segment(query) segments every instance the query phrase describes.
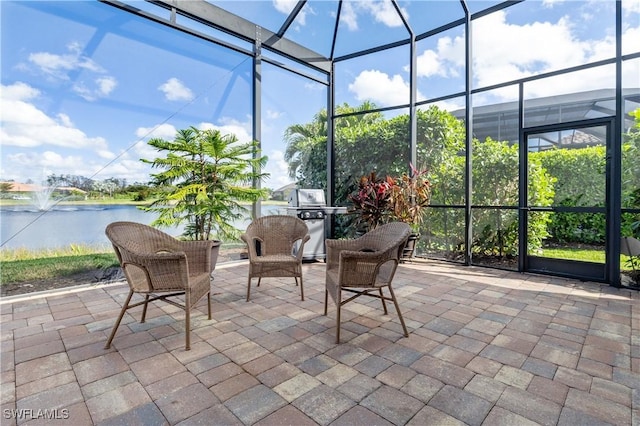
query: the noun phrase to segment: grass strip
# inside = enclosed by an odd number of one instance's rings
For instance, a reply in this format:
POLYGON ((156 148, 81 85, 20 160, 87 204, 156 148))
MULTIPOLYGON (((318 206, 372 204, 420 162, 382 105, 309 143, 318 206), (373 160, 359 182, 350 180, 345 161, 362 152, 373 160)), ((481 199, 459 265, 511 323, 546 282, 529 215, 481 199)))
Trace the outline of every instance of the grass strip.
POLYGON ((3 261, 0 273, 0 284, 7 284, 38 280, 46 280, 69 276, 95 269, 103 269, 120 265, 114 253, 95 253, 93 254, 74 255, 21 260, 3 261))

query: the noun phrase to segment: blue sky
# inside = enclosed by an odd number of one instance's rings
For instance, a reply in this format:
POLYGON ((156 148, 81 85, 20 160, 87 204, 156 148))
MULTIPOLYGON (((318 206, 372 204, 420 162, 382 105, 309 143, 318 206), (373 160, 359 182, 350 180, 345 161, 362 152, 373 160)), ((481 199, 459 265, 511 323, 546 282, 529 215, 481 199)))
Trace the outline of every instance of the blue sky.
MULTIPOLYGON (((98 180, 116 177, 130 182, 147 182, 150 169, 139 160, 157 156, 145 143, 151 137, 173 138, 175 131, 192 125, 234 133, 241 140, 251 140, 251 58, 210 44, 93 1, 38 2, 2 0, 1 6, 1 79, 0 180, 38 181, 43 173, 83 175, 98 180)), ((615 50, 613 1, 531 0, 474 21, 474 87, 480 87, 613 57, 615 50)), ((262 141, 271 176, 265 185, 275 189, 289 182, 283 157, 283 132, 289 125, 308 122, 326 103, 326 91, 323 86, 264 63, 262 79, 262 141)), ((336 102, 357 105, 368 99, 380 106, 408 103, 408 47, 387 51, 336 64, 336 102)), ((421 100, 464 90, 464 29, 457 28, 418 43, 418 92, 421 100)), ((345 1, 336 46, 336 56, 407 38, 397 14, 388 1, 345 1)), ((310 1, 285 35, 328 56, 337 1, 310 1)), ((613 67, 609 66, 524 87, 528 98, 614 87, 613 67)), ((399 1, 402 13, 418 34, 463 16, 458 2, 446 1, 399 1)), ((212 1, 273 31, 277 31, 296 1, 212 1)), ((624 0, 623 54, 640 52, 640 1, 624 0)), ((517 93, 512 87, 474 97, 475 105, 513 100, 517 93)), ((633 60, 623 67, 624 87, 640 88, 640 60, 633 60)), ((164 13, 149 3, 129 1, 134 6, 157 13, 164 13)), ((469 1, 472 12, 499 2, 469 1)), ((464 106, 453 99, 440 105, 451 110, 464 106)))

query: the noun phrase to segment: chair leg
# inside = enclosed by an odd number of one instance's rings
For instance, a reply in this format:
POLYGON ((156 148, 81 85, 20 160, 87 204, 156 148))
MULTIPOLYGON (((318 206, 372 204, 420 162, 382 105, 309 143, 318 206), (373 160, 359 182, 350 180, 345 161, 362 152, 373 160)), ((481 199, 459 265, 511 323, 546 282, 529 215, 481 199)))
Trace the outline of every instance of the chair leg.
POLYGON ((105 345, 104 349, 109 349, 111 345, 113 339, 124 315, 127 309, 133 294, 133 290, 130 290, 128 295, 122 308, 118 318, 115 323, 111 333, 105 345))
POLYGON ((336 319, 337 317, 336 324, 336 344, 340 344, 340 335, 341 313, 341 292, 339 289, 337 296, 336 304, 337 312, 336 319))
POLYGON ((327 315, 328 297, 328 291, 325 287, 325 292, 324 309, 324 313, 325 317, 327 315))
POLYGON ((337 305, 336 326, 336 344, 339 344, 340 342, 340 330, 341 312, 341 308, 339 304, 337 305))
POLYGON ((188 351, 190 350, 190 318, 191 302, 190 293, 188 290, 185 295, 185 313, 186 311, 185 318, 185 350, 188 351))
MULTIPOLYGON (((300 286, 301 296, 301 300, 304 301, 304 296, 303 283, 303 279, 301 275, 300 278, 300 286)), ((297 277, 295 277, 296 279, 296 285, 298 282, 297 277)))
POLYGON ((147 310, 149 299, 149 294, 146 294, 145 296, 145 300, 141 319, 141 323, 145 323, 147 310))
POLYGON ((251 279, 250 275, 248 279, 247 290, 247 294, 246 301, 248 302, 250 298, 251 279))
POLYGON ((380 287, 379 290, 380 300, 381 300, 385 315, 389 313, 388 312, 386 304, 382 290, 382 287, 380 287))
POLYGON ((211 301, 211 295, 210 290, 207 294, 208 313, 208 320, 211 320, 212 318, 211 301))
POLYGON ((403 318, 395 295, 393 291, 391 286, 388 286, 396 310, 403 329, 404 331, 404 335, 405 337, 409 337, 409 335, 403 318))

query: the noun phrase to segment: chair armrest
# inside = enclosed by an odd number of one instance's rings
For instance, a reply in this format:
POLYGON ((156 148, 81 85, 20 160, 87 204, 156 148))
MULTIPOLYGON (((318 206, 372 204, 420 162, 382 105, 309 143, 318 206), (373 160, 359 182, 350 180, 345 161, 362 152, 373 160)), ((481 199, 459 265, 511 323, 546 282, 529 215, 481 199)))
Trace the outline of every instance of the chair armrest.
POLYGON ((163 252, 155 254, 128 254, 124 260, 122 266, 130 285, 135 289, 139 291, 146 291, 150 292, 164 290, 183 290, 187 288, 188 284, 189 268, 185 252, 163 252))
POLYGON ((240 236, 241 240, 245 242, 247 246, 249 259, 254 259, 258 257, 258 254, 256 248, 256 242, 258 242, 262 243, 264 241, 260 238, 256 237, 252 237, 245 233, 240 236))
MULTIPOLYGON (((301 260, 303 255, 305 243, 311 239, 310 234, 306 234, 302 239, 296 241, 300 241, 300 245, 297 250, 296 255, 296 259, 301 260)), ((295 247, 295 243, 294 241, 294 245, 295 247)))
POLYGON ((206 240, 197 240, 195 241, 180 241, 180 246, 186 255, 189 266, 190 273, 211 272, 211 256, 213 247, 221 245, 220 241, 206 240))
POLYGON ((340 261, 341 253, 344 251, 360 252, 364 248, 360 239, 325 239, 327 269, 331 269, 337 267, 340 261))

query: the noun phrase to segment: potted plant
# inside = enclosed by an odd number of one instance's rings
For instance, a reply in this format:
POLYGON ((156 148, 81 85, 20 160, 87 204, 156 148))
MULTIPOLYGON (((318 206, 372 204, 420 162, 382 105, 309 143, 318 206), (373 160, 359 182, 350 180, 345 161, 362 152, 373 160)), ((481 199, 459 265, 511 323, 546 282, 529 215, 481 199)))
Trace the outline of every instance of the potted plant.
POLYGON ((410 174, 404 174, 398 178, 392 179, 389 189, 389 205, 393 219, 409 224, 413 231, 408 240, 403 252, 403 257, 408 258, 413 257, 415 246, 420 237, 420 228, 423 222, 425 214, 430 203, 431 193, 431 183, 427 177, 427 169, 419 170, 412 165, 410 165, 410 174))
MULTIPOLYGON (((165 189, 161 196, 149 206, 142 209, 159 213, 158 217, 151 225, 165 227, 184 226, 183 238, 191 240, 226 239, 233 241, 237 240, 241 231, 232 226, 234 222, 245 217, 248 211, 244 204, 256 201, 266 196, 266 190, 251 187, 246 183, 262 179, 267 175, 259 172, 268 159, 260 155, 257 142, 241 142, 232 134, 223 134, 217 130, 192 127, 178 131, 173 141, 156 138, 149 140, 148 144, 165 155, 148 161, 144 158, 142 161, 161 171, 152 175, 154 186, 165 189)), ((212 267, 216 263, 220 244, 216 244, 212 253, 212 267)))
POLYGON ((368 175, 363 176, 359 179, 358 186, 355 192, 347 196, 352 205, 349 213, 356 215, 354 222, 356 229, 356 233, 363 233, 371 230, 388 221, 391 214, 389 202, 391 194, 390 189, 393 179, 389 177, 386 179, 379 178, 374 171, 368 175))
POLYGON ((356 232, 365 232, 375 228, 379 225, 391 221, 400 221, 409 224, 413 231, 405 247, 403 257, 412 257, 415 249, 415 245, 420 236, 420 227, 423 222, 426 209, 430 205, 431 191, 431 184, 427 176, 427 170, 418 170, 411 164, 410 173, 396 178, 388 176, 384 179, 378 177, 375 172, 360 178, 357 190, 348 196, 352 204, 352 208, 350 212, 357 215, 355 220, 356 232))

